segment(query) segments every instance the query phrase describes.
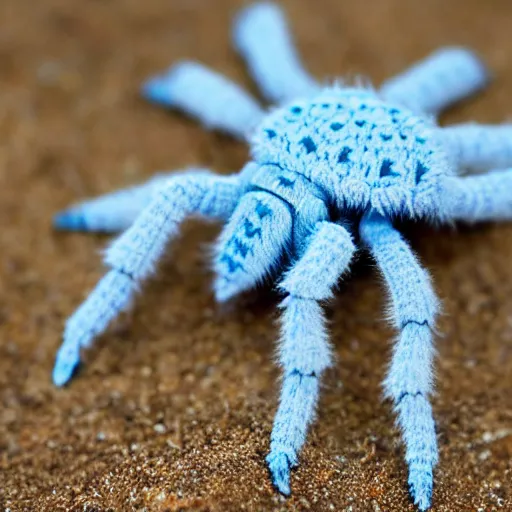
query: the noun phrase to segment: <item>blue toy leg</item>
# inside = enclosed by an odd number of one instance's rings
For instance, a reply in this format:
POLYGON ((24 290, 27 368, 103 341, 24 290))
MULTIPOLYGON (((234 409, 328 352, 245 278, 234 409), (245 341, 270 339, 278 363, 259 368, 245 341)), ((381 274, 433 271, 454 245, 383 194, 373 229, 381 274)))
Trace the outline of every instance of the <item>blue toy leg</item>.
POLYGON ((485 174, 461 178, 451 177, 443 180, 441 196, 443 200, 443 212, 448 220, 462 221, 470 223, 481 221, 512 220, 512 169, 490 172, 485 174))
POLYGON ((220 130, 244 140, 248 131, 257 124, 263 114, 261 108, 253 98, 239 86, 221 75, 196 62, 184 61, 174 66, 166 73, 148 80, 143 86, 142 93, 145 98, 155 103, 180 110, 201 122, 207 128, 220 130))
POLYGON ((409 469, 409 489, 415 503, 423 511, 430 507, 433 484, 433 470, 438 460, 438 454, 435 425, 428 397, 432 390, 433 377, 432 370, 432 363, 434 352, 432 331, 438 307, 438 301, 432 288, 428 274, 420 265, 407 244, 387 219, 375 213, 370 213, 363 218, 360 227, 361 237, 368 246, 379 267, 382 272, 391 297, 390 315, 400 333, 393 351, 392 359, 384 385, 386 395, 393 400, 406 447, 406 459, 409 469))
POLYGON ((456 164, 462 168, 460 172, 469 170, 475 172, 493 169, 503 169, 512 166, 512 125, 505 125, 489 126, 474 124, 464 124, 460 125, 454 125, 439 129, 441 140, 449 154, 451 154, 456 164))
POLYGON ((156 192, 174 173, 154 175, 148 182, 110 193, 77 204, 55 215, 53 221, 54 228, 59 230, 110 233, 115 233, 127 229, 141 212, 151 201, 156 192))
POLYGON ((355 247, 348 231, 341 226, 327 222, 321 222, 316 225, 304 254, 285 276, 280 288, 289 294, 282 304, 284 309, 279 350, 279 363, 283 370, 283 381, 279 405, 272 430, 270 452, 266 458, 274 484, 281 493, 288 495, 290 491, 290 469, 298 464, 298 454, 305 441, 309 424, 313 421, 319 394, 320 377, 323 371, 331 365, 332 359, 324 317, 319 301, 329 298, 339 278, 347 269, 355 251, 355 247))
POLYGON ((472 52, 466 49, 449 47, 440 49, 402 73, 384 82, 380 89, 382 96, 389 101, 395 101, 419 113, 437 114, 452 104, 473 94, 485 87, 489 80, 489 74, 480 59, 472 52))
POLYGON ((115 241, 106 252, 105 263, 111 269, 99 283, 86 300, 66 322, 63 342, 57 354, 53 375, 54 383, 59 386, 64 385, 71 377, 80 360, 80 349, 91 345, 94 339, 104 331, 112 320, 116 318, 121 311, 128 308, 141 282, 152 274, 158 261, 164 252, 170 240, 178 235, 180 222, 188 215, 196 213, 211 217, 226 217, 234 208, 239 198, 241 191, 237 177, 222 177, 206 173, 195 173, 177 176, 162 187, 130 228, 115 241))
POLYGON ((283 12, 276 4, 269 2, 261 2, 249 6, 241 11, 235 19, 233 33, 234 43, 237 49, 246 61, 253 77, 267 99, 274 103, 279 103, 316 92, 319 86, 315 81, 305 70, 301 63, 294 46, 283 12))

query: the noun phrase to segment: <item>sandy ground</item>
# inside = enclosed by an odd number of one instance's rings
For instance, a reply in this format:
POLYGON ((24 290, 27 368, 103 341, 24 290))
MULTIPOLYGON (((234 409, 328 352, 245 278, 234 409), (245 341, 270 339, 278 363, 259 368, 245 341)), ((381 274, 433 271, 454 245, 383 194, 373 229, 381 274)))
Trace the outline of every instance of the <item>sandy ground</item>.
MULTIPOLYGON (((278 296, 264 290, 222 310, 214 305, 204 247, 215 238, 218 227, 189 222, 172 256, 146 290, 133 314, 127 315, 86 355, 87 365, 69 388, 55 389, 49 378, 64 321, 104 272, 99 254, 107 238, 52 232, 51 214, 77 200, 143 180, 157 170, 203 165, 225 173, 240 168, 246 157, 246 147, 220 135, 208 133, 189 120, 146 104, 137 95, 142 79, 182 57, 197 58, 256 91, 230 44, 230 19, 241 3, 234 0, 102 0, 2 0, 0 7, 0 361, 0 504, 2 510, 165 511, 313 510, 322 511, 413 511, 406 491, 406 470, 389 403, 381 401, 381 384, 393 334, 383 321, 385 298, 371 263, 363 257, 328 309, 339 364, 327 375, 317 422, 292 479, 293 496, 286 501, 272 490, 264 463, 276 400, 278 373, 273 364, 278 296)), ((432 511, 512 511, 510 484, 512 476, 512 224, 453 230, 408 229, 408 236, 433 276, 446 313, 440 320, 438 384, 433 403, 438 423, 440 456, 432 511)), ((494 73, 496 79, 486 93, 450 111, 441 121, 502 122, 512 116, 512 3, 507 0, 427 1, 374 0, 365 2, 288 0, 285 4, 304 59, 316 77, 367 74, 377 83, 443 44, 464 44, 477 49, 494 73)))

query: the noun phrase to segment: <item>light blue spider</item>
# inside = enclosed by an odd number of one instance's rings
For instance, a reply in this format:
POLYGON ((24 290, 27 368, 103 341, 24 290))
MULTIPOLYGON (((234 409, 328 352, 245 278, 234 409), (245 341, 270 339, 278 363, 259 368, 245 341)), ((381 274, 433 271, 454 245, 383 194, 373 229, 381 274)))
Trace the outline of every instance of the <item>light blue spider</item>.
POLYGON ((120 312, 129 306, 142 281, 153 273, 170 240, 178 234, 180 222, 191 213, 228 220, 215 249, 215 298, 222 302, 252 287, 269 274, 283 274, 279 287, 284 295, 279 360, 283 370, 283 382, 267 462, 275 485, 282 494, 290 494, 290 469, 298 464, 298 455, 315 414, 321 373, 333 363, 321 302, 327 300, 355 254, 357 240, 370 251, 382 273, 391 298, 389 315, 399 332, 384 388, 394 404, 405 443, 410 493, 421 511, 430 507, 433 484, 433 470, 438 460, 435 426, 428 397, 432 390, 433 331, 439 306, 430 279, 392 222, 398 218, 424 219, 431 222, 482 221, 512 218, 512 169, 459 178, 456 172, 512 166, 512 129, 508 126, 459 125, 440 129, 433 118, 444 107, 479 90, 487 83, 487 71, 470 51, 452 48, 439 51, 376 90, 361 87, 321 86, 304 71, 295 52, 281 10, 271 3, 259 3, 245 9, 235 20, 234 41, 267 98, 280 106, 267 112, 236 85, 196 63, 184 62, 144 85, 143 94, 152 101, 183 110, 209 126, 249 140, 252 159, 238 175, 220 176, 199 170, 155 178, 147 184, 82 203, 56 216, 55 227, 70 230, 124 232, 106 251, 105 263, 111 269, 68 321, 53 373, 55 385, 65 385, 79 363, 81 349, 89 346, 120 312))

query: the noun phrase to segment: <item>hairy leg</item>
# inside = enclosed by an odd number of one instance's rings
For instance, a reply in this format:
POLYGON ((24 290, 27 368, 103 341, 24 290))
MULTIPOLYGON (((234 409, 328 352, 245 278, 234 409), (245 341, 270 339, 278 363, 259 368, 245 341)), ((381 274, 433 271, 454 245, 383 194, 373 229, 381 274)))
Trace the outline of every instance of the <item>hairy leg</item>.
POLYGON ((145 98, 152 102, 180 110, 201 122, 207 128, 220 130, 241 139, 245 139, 247 132, 258 123, 263 114, 261 107, 250 95, 239 86, 221 75, 196 62, 185 61, 171 67, 167 73, 150 79, 143 85, 142 93, 145 98))
POLYGON ((485 87, 489 79, 488 72, 478 57, 472 52, 463 48, 450 47, 440 49, 402 73, 384 82, 380 89, 382 96, 389 101, 395 101, 417 112, 437 115, 441 111, 452 104, 473 94, 485 87))
POLYGON ((351 236, 346 229, 339 225, 326 222, 319 222, 310 237, 308 245, 303 255, 287 274, 280 286, 282 290, 289 294, 282 304, 283 310, 281 337, 279 351, 279 363, 283 370, 283 380, 279 405, 272 430, 270 452, 266 459, 275 485, 282 494, 290 494, 290 469, 298 464, 298 454, 305 441, 309 424, 313 421, 318 399, 321 373, 332 364, 331 350, 328 339, 323 312, 319 301, 329 298, 341 274, 346 271, 353 256, 355 249, 351 236))
POLYGON ((80 350, 85 347, 89 347, 97 336, 103 333, 112 320, 116 318, 121 311, 128 308, 140 283, 154 272, 157 263, 169 243, 179 232, 179 223, 188 215, 196 213, 211 217, 224 217, 233 210, 239 198, 241 191, 237 177, 222 177, 207 173, 184 175, 170 179, 168 183, 162 187, 130 228, 115 241, 106 252, 105 263, 111 269, 98 284, 85 301, 66 322, 63 342, 57 354, 53 375, 54 383, 59 386, 65 384, 71 377, 80 360, 80 350))
POLYGON ((147 182, 116 191, 76 204, 54 216, 53 222, 54 228, 59 230, 110 233, 115 233, 127 229, 141 212, 151 201, 156 191, 176 173, 167 173, 154 176, 147 182))
POLYGON ((301 63, 288 30, 286 20, 279 6, 270 2, 261 2, 249 6, 241 11, 235 20, 233 37, 236 48, 246 61, 253 77, 267 99, 272 102, 279 103, 312 93, 320 87, 306 71, 301 63))
POLYGON ((432 331, 438 307, 438 301, 432 288, 428 274, 421 266, 407 244, 392 226, 389 220, 375 213, 369 213, 361 220, 360 231, 363 241, 367 244, 383 275, 391 297, 390 315, 400 333, 393 351, 392 359, 384 385, 386 395, 393 400, 406 447, 406 459, 409 469, 409 488, 414 501, 423 512, 430 507, 433 484, 433 471, 438 459, 438 453, 434 419, 428 397, 432 390, 433 380, 432 363, 434 352, 432 331))
POLYGON ((492 125, 462 124, 439 128, 441 141, 458 166, 462 168, 461 173, 468 170, 476 172, 492 169, 503 169, 512 165, 512 125, 492 125))
POLYGON ((495 171, 480 175, 459 178, 451 177, 443 179, 441 193, 444 216, 449 220, 462 221, 471 223, 481 221, 512 220, 512 168, 501 171, 495 171))

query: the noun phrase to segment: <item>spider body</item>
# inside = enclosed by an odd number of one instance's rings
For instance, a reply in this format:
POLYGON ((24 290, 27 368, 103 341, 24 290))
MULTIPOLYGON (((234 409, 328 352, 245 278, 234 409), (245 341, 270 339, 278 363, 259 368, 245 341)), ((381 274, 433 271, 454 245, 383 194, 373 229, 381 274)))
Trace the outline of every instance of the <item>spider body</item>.
POLYGON ((157 176, 147 183, 79 204, 55 216, 55 227, 68 230, 122 232, 104 254, 109 271, 67 322, 53 372, 55 385, 67 384, 80 360, 80 354, 131 303, 142 282, 153 274, 170 241, 179 234, 179 224, 190 214, 226 221, 215 248, 215 299, 224 301, 271 275, 280 280, 278 286, 284 296, 278 358, 284 375, 267 461, 273 483, 282 494, 290 494, 290 478, 316 410, 322 372, 333 363, 321 302, 331 297, 336 286, 359 248, 369 251, 381 273, 390 297, 389 315, 398 333, 383 389, 393 404, 404 439, 410 494, 421 511, 430 508, 433 486, 433 474, 438 458, 435 426, 429 398, 433 388, 433 338, 438 302, 429 277, 393 223, 396 218, 412 218, 438 222, 512 220, 512 150, 512 129, 508 126, 459 125, 439 128, 434 116, 446 106, 481 89, 487 82, 487 72, 472 52, 458 48, 442 49, 376 89, 321 86, 304 70, 294 50, 280 9, 271 3, 261 3, 247 8, 235 19, 234 42, 267 98, 279 106, 267 113, 237 85, 196 63, 184 62, 146 83, 142 92, 149 100, 185 111, 209 126, 248 140, 252 160, 238 173, 224 177, 199 169, 157 176), (459 176, 474 169, 496 169, 476 176, 459 176))
POLYGON ((436 217, 439 212, 438 194, 434 193, 439 187, 439 178, 452 173, 448 158, 436 134, 434 120, 416 115, 407 108, 384 101, 373 90, 334 87, 324 89, 311 98, 305 98, 278 109, 265 116, 250 140, 252 158, 261 165, 269 164, 299 173, 317 186, 329 202, 343 208, 362 210, 372 207, 384 215, 394 215, 405 212, 412 217, 436 217))

